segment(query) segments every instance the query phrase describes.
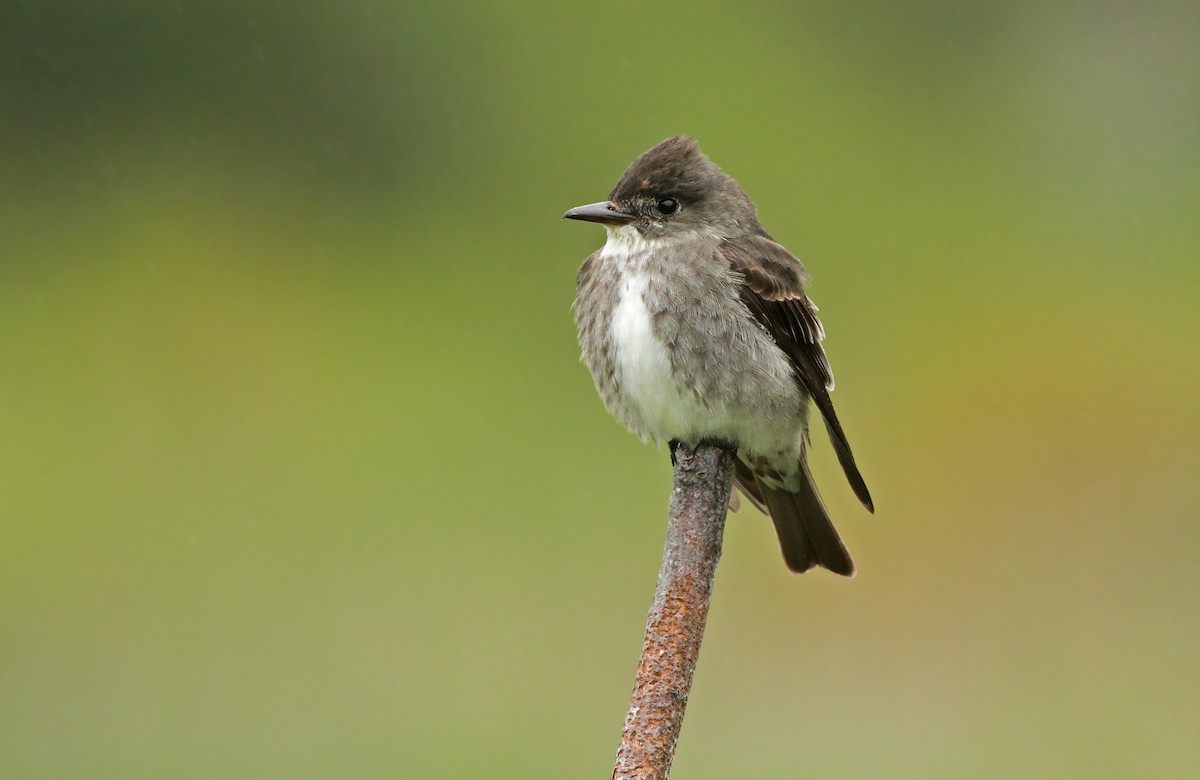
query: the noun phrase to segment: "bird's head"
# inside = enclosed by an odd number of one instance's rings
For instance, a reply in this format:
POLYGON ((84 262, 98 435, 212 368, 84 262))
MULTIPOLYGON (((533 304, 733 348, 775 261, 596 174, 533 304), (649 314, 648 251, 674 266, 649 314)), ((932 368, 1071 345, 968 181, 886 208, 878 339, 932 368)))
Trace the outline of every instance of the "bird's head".
POLYGON ((694 140, 684 136, 676 136, 663 141, 636 158, 622 175, 605 201, 574 208, 564 214, 564 218, 595 222, 604 225, 610 230, 634 229, 643 239, 667 239, 683 238, 696 233, 707 233, 724 238, 741 234, 759 226, 754 205, 734 180, 704 155, 694 140))

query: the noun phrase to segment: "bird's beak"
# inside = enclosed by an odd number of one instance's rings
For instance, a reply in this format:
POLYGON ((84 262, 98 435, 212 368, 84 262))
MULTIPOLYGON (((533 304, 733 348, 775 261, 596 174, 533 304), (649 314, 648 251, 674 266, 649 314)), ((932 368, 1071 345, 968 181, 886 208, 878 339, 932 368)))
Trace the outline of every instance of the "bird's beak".
POLYGON ((599 202, 570 209, 563 215, 563 219, 572 219, 593 222, 608 225, 621 225, 629 223, 635 219, 635 215, 620 211, 610 202, 599 202))

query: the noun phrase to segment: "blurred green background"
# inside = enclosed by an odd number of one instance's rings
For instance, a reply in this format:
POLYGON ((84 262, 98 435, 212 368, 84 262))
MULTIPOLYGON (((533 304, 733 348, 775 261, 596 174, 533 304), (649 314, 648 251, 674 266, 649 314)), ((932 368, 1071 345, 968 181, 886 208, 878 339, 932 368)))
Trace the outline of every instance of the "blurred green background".
POLYGON ((750 509, 731 519, 707 638, 675 767, 677 777, 1183 777, 1200 762, 1200 544, 1200 359, 1200 7, 1193 3, 636 3, 132 2, 8 0, 0 12, 0 777, 11 778, 608 777, 660 556, 670 472, 666 451, 643 446, 606 416, 578 359, 569 308, 577 265, 604 240, 599 228, 559 220, 568 207, 601 199, 632 157, 668 135, 689 133, 757 199, 763 223, 810 268, 838 382, 835 399, 879 508, 873 518, 856 505, 820 435, 814 469, 861 571, 856 579, 786 573, 769 522, 750 509))

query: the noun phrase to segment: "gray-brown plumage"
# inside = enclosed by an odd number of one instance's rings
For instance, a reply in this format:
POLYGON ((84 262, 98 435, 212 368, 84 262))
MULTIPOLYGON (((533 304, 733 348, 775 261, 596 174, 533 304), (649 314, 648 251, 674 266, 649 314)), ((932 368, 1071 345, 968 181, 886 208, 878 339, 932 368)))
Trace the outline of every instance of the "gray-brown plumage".
POLYGON ((607 201, 573 209, 564 216, 604 224, 609 235, 605 246, 587 259, 579 272, 575 309, 583 359, 609 412, 639 436, 660 441, 721 441, 736 449, 736 484, 751 502, 772 516, 788 568, 799 573, 818 565, 847 576, 855 568, 815 488, 806 461, 809 398, 815 402, 852 489, 871 512, 873 504, 830 400, 833 376, 821 342, 825 335, 815 307, 803 290, 808 277, 801 263, 773 239, 758 221, 754 204, 735 181, 707 158, 691 138, 677 137, 665 140, 636 159, 617 182, 607 201))

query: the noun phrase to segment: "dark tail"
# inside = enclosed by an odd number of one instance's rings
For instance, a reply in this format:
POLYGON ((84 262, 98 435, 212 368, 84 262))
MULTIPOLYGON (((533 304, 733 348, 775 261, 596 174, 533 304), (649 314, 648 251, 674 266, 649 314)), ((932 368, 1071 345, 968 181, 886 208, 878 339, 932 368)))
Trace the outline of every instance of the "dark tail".
POLYGON ((738 485, 761 509, 764 503, 775 526, 785 561, 789 569, 796 573, 802 573, 816 566, 820 566, 840 575, 853 576, 855 568, 850 556, 833 525, 813 483, 807 464, 802 457, 803 480, 799 491, 794 493, 771 488, 759 481, 747 467, 738 461, 736 476, 738 485))

